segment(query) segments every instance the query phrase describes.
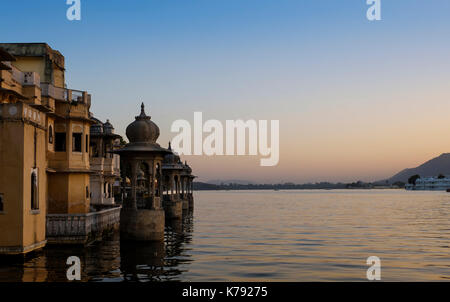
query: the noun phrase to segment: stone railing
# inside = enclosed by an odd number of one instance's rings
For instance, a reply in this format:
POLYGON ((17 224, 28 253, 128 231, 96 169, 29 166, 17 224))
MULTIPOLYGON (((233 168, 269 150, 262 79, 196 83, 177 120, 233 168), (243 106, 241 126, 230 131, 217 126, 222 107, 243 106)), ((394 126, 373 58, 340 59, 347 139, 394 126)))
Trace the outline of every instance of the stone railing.
POLYGON ((40 87, 40 77, 38 73, 34 72, 24 72, 23 75, 23 84, 24 86, 28 86, 31 85, 40 87))
POLYGON ((104 158, 102 157, 91 157, 90 160, 90 166, 92 171, 98 172, 102 172, 104 168, 104 158))
POLYGON ((104 164, 103 169, 104 173, 111 174, 115 174, 115 162, 113 158, 105 158, 104 160, 104 164))
POLYGON ((87 243, 91 238, 95 238, 104 231, 118 228, 120 221, 120 214, 121 206, 112 208, 86 214, 47 214, 47 238, 49 243, 69 243, 78 244, 87 243))
POLYGON ((63 88, 56 87, 51 84, 45 83, 41 83, 42 95, 44 96, 48 96, 54 99, 60 100, 62 101, 66 100, 66 96, 65 89, 63 88))
POLYGON ((24 73, 13 66, 12 67, 11 71, 12 73, 12 78, 21 85, 23 84, 24 80, 24 73))
POLYGON ((75 90, 57 87, 51 84, 47 83, 42 83, 40 84, 42 91, 42 95, 50 97, 61 101, 74 102, 78 102, 88 104, 90 105, 91 101, 91 95, 84 91, 75 90))

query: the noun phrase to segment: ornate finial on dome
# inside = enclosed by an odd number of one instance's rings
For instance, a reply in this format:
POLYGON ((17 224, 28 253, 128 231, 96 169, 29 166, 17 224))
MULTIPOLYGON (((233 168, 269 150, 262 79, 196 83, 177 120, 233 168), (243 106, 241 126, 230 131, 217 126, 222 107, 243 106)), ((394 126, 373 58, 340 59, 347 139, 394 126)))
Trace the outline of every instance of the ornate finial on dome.
POLYGON ((143 102, 142 101, 141 107, 141 111, 140 115, 135 117, 136 119, 137 120, 141 119, 140 120, 144 119, 147 120, 151 118, 151 117, 146 115, 145 110, 145 106, 143 102))
POLYGON ((140 143, 155 144, 160 134, 159 127, 152 121, 150 117, 145 114, 144 105, 142 102, 141 109, 141 114, 135 117, 136 120, 129 125, 126 130, 126 134, 131 144, 136 143, 140 143))
POLYGON ((168 150, 172 151, 171 144, 170 140, 169 143, 168 150))

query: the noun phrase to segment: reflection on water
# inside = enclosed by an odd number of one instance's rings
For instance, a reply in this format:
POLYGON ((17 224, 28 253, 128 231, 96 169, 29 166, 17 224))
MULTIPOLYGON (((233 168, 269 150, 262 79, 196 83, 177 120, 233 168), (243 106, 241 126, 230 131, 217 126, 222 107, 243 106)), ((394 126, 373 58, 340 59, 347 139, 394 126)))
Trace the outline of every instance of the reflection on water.
POLYGON ((184 214, 183 220, 166 221, 165 242, 149 242, 143 243, 121 242, 118 232, 103 241, 84 248, 79 246, 70 247, 66 246, 49 246, 41 251, 25 256, 0 258, 0 282, 43 282, 48 281, 67 282, 66 271, 69 266, 65 262, 70 255, 80 257, 82 269, 82 281, 180 281, 179 275, 181 275, 191 260, 189 255, 185 253, 185 245, 191 241, 193 226, 193 212, 184 214))
POLYGON ((366 281, 366 259, 370 256, 378 256, 381 260, 381 276, 383 281, 405 281, 450 280, 450 192, 415 192, 399 190, 344 190, 322 191, 303 191, 250 191, 196 192, 196 210, 180 221, 166 225, 165 243, 121 243, 118 235, 86 248, 48 247, 39 253, 20 260, 0 259, 0 281, 66 281, 66 259, 70 256, 78 256, 82 261, 82 281, 303 281, 366 281))

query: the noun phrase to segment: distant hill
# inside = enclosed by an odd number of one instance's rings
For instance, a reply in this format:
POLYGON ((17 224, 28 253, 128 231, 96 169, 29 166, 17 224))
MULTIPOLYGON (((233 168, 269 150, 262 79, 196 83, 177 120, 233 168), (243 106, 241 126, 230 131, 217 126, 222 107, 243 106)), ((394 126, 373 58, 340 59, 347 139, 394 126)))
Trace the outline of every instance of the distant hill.
POLYGON ((392 177, 388 179, 389 183, 393 183, 399 181, 407 183, 409 177, 417 174, 422 177, 431 176, 438 176, 439 174, 450 175, 450 153, 445 153, 432 159, 417 167, 413 168, 406 169, 400 172, 392 177))
POLYGON ((198 190, 220 190, 220 187, 217 185, 207 183, 199 182, 194 182, 193 185, 193 189, 197 191, 198 190))

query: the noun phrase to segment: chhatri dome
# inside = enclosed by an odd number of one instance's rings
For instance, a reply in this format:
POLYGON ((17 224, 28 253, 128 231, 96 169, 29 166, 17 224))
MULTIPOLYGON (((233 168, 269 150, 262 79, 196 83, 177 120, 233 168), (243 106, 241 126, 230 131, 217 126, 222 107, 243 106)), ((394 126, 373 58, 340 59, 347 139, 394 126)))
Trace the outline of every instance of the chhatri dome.
POLYGON ((107 134, 113 134, 114 132, 114 128, 112 124, 111 124, 109 119, 108 118, 105 124, 103 124, 104 133, 105 132, 107 134))
POLYGON ((130 143, 155 143, 158 138, 160 134, 159 127, 152 121, 150 116, 147 116, 145 112, 144 103, 142 103, 141 107, 141 111, 140 115, 135 117, 135 121, 128 126, 126 130, 126 134, 128 138, 130 143))
POLYGON ((170 153, 167 149, 163 148, 156 142, 160 134, 160 130, 158 126, 152 121, 151 122, 151 117, 146 115, 145 111, 144 102, 141 106, 141 111, 140 115, 135 117, 135 121, 128 125, 126 129, 126 135, 129 141, 129 143, 123 148, 117 151, 116 153, 131 152, 129 151, 140 152, 161 152, 165 154, 170 153))
POLYGON ((163 168, 166 169, 179 169, 179 170, 183 169, 183 165, 181 161, 180 157, 177 153, 172 150, 171 146, 171 142, 169 142, 169 145, 167 150, 170 152, 169 154, 165 155, 163 162, 163 168))
POLYGON ((169 142, 168 151, 169 149, 170 153, 166 155, 164 159, 164 163, 171 164, 177 164, 181 161, 179 155, 172 150, 171 146, 171 142, 169 142))

